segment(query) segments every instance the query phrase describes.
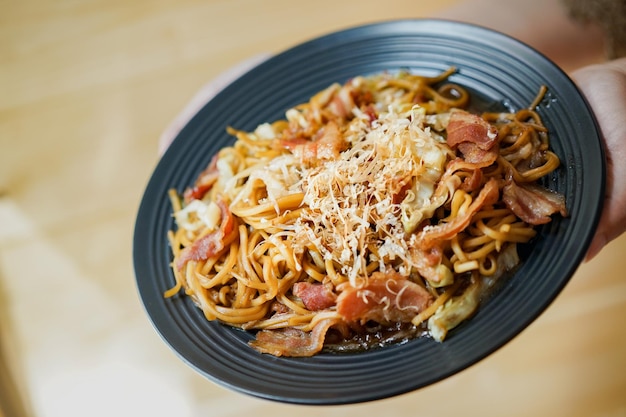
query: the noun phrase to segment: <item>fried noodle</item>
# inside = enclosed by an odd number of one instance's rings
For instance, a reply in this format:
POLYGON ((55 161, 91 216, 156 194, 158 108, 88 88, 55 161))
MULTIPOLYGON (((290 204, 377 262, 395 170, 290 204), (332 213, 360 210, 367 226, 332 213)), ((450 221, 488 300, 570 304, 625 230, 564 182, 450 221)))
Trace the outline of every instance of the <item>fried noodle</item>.
POLYGON ((181 193, 169 190, 176 226, 168 235, 173 254, 172 269, 177 284, 164 294, 169 298, 183 290, 203 312, 207 319, 258 332, 251 344, 258 351, 280 356, 312 356, 336 341, 344 342, 388 328, 408 338, 424 334, 443 342, 448 331, 471 316, 492 283, 519 263, 515 245, 530 241, 536 234, 535 226, 549 222, 554 214, 567 215, 563 196, 543 188, 537 181, 559 167, 559 159, 549 148, 548 132, 535 108, 545 92, 544 88, 529 108, 513 112, 474 114, 468 111, 471 99, 468 90, 447 80, 456 70, 452 68, 435 77, 426 77, 403 71, 356 77, 343 84, 333 84, 300 105, 288 110, 283 120, 262 124, 250 132, 227 128, 235 143, 220 150, 193 184, 181 193))

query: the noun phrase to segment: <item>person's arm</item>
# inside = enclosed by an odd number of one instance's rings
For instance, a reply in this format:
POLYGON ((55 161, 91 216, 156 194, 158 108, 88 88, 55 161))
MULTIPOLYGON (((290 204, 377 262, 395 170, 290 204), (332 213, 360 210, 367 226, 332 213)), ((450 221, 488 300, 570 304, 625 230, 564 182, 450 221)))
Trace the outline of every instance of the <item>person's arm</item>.
POLYGON ((624 162, 626 155, 626 58, 621 58, 616 60, 583 68, 572 73, 572 77, 588 101, 596 117, 605 143, 607 162, 607 178, 605 204, 597 231, 587 255, 587 260, 591 260, 605 245, 626 231, 626 166, 624 162))

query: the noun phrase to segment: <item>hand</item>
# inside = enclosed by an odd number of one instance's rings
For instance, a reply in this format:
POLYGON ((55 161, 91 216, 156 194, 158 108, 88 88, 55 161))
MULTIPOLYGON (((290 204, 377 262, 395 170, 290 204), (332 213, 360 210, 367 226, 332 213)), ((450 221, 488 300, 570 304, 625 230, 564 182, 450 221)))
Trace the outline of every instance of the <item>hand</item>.
POLYGON ((597 119, 605 146, 607 162, 607 182, 603 209, 598 227, 587 254, 586 261, 591 260, 603 247, 626 231, 626 165, 624 161, 626 157, 626 57, 601 64, 595 64, 575 71, 570 75, 585 96, 597 119))

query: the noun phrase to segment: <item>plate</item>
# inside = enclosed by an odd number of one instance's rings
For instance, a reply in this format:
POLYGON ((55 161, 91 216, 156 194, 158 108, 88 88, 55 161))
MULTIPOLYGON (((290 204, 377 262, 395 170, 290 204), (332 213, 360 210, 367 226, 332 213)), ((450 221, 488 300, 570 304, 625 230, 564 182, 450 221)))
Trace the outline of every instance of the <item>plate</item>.
POLYGON ((604 190, 604 154, 596 122, 582 95, 567 75, 546 57, 511 37, 477 26, 442 20, 419 19, 382 22, 349 28, 308 41, 276 55, 234 81, 196 114, 161 158, 149 180, 138 211, 134 232, 133 253, 137 288, 145 310, 159 335, 183 361, 213 382, 245 394, 276 401, 301 404, 344 404, 371 401, 403 394, 449 377, 487 357, 519 334, 551 304, 582 262, 598 222, 604 190), (544 181, 546 186, 565 195, 570 217, 557 219, 540 229, 537 238, 523 249, 522 263, 514 275, 506 279, 472 318, 453 330, 442 344, 425 337, 365 352, 348 354, 323 353, 311 358, 280 358, 258 353, 246 344, 253 335, 215 322, 208 322, 187 296, 163 299, 163 292, 175 284, 169 265, 171 258, 166 233, 174 227, 167 190, 173 187, 180 191, 192 183, 219 149, 234 142, 224 129, 228 126, 251 131, 259 124, 283 118, 286 110, 334 82, 344 82, 353 76, 405 69, 424 75, 435 75, 453 65, 459 70, 449 80, 467 87, 478 99, 476 106, 517 109, 529 106, 544 83, 549 91, 537 108, 551 136, 551 145, 562 161, 561 168, 544 181))

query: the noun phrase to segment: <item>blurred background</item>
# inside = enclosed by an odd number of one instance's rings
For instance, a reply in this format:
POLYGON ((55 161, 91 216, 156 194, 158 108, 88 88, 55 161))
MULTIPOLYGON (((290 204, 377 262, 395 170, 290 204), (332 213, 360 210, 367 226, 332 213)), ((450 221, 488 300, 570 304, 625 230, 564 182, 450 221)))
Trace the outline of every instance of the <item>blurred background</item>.
POLYGON ((143 190, 159 158, 159 142, 185 120, 179 117, 194 95, 214 79, 224 83, 230 69, 259 54, 277 53, 313 37, 364 23, 397 18, 445 17, 481 24, 515 36, 546 54, 566 71, 606 59, 606 39, 601 26, 570 19, 558 0, 500 1, 478 0, 345 1, 221 0, 0 0, 0 417, 190 416, 342 416, 347 414, 445 416, 450 415, 608 417, 626 416, 626 280, 624 276, 626 236, 612 243, 595 260, 582 265, 567 287, 544 314, 509 344, 471 368, 422 390, 385 400, 349 406, 311 407, 278 404, 236 393, 209 382, 181 361, 160 339, 145 314, 136 290, 131 256, 134 221, 143 190))

